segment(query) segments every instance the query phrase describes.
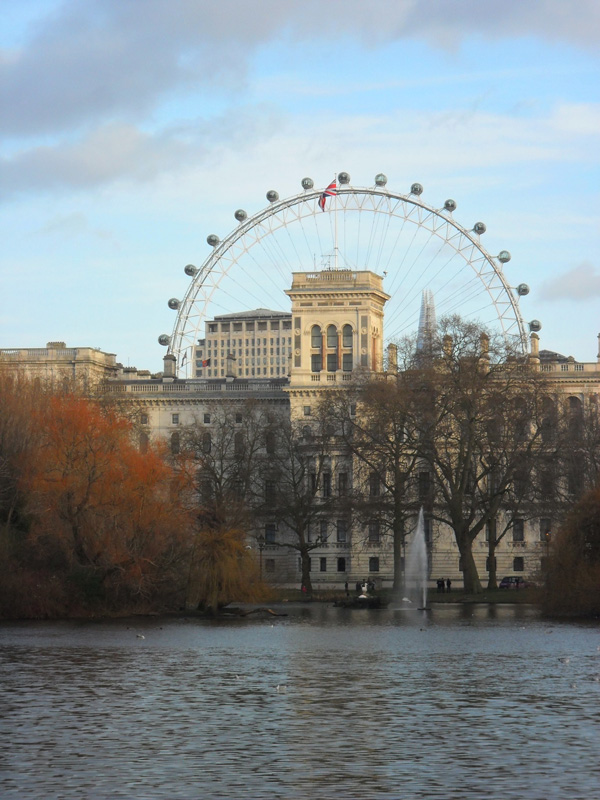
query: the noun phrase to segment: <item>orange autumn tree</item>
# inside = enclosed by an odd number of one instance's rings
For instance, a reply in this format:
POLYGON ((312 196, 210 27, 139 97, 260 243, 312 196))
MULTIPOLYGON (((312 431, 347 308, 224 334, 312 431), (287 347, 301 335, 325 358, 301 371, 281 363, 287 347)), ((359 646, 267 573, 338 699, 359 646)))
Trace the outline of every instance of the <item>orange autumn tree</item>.
POLYGON ((189 530, 189 518, 183 502, 184 488, 179 477, 166 462, 156 447, 141 455, 130 440, 130 423, 111 410, 77 395, 51 395, 43 408, 38 409, 36 422, 41 434, 39 452, 26 478, 31 496, 32 522, 31 535, 39 548, 45 549, 52 560, 71 570, 94 600, 114 606, 140 603, 164 596, 173 602, 182 590, 183 568, 189 530))

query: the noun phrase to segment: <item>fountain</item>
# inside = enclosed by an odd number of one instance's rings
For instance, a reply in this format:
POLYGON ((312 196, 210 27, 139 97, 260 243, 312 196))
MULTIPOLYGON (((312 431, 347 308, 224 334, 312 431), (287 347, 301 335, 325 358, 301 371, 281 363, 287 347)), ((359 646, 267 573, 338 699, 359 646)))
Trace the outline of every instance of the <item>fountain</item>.
POLYGON ((425 539, 425 530, 423 509, 421 508, 419 513, 417 525, 409 541, 407 552, 405 572, 405 596, 403 602, 415 606, 420 610, 427 610, 427 594, 428 564, 427 549, 425 539))

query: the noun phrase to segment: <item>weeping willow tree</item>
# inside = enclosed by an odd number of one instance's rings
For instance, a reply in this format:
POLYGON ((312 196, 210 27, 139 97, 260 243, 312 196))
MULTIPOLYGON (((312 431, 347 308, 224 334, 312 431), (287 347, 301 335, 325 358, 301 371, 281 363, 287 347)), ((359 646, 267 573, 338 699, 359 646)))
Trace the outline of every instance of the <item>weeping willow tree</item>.
POLYGON ((187 605, 215 614, 222 608, 232 602, 256 602, 265 598, 266 588, 260 579, 255 553, 247 545, 246 533, 239 528, 210 525, 201 525, 196 534, 190 559, 190 568, 188 582, 187 605))

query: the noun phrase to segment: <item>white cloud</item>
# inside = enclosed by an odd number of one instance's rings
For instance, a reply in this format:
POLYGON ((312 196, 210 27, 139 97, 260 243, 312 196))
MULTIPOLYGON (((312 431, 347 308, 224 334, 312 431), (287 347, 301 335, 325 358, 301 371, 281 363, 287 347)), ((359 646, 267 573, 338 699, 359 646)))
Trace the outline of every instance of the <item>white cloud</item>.
POLYGON ((182 122, 156 133, 148 133, 131 124, 119 123, 105 124, 76 140, 21 150, 12 156, 0 159, 0 201, 23 192, 63 189, 76 190, 100 186, 124 179, 139 182, 150 182, 165 171, 188 169, 224 147, 235 147, 242 142, 247 144, 257 137, 268 139, 273 126, 273 115, 263 108, 237 109, 209 122, 199 120, 182 122))
POLYGON ((331 0, 325 4, 320 0, 229 0, 225 3, 200 3, 195 0, 145 0, 144 4, 123 0, 66 0, 31 27, 28 40, 0 55, 0 106, 11 111, 0 120, 1 136, 38 135, 119 118, 132 122, 151 111, 167 93, 177 90, 223 87, 242 88, 249 62, 257 48, 278 38, 335 40, 348 36, 368 46, 410 38, 425 39, 452 48, 471 34, 493 39, 526 36, 565 41, 590 48, 600 40, 600 4, 595 0, 578 0, 576 8, 562 0, 458 0, 405 0, 391 3, 387 0, 331 0))
POLYGON ((557 130, 570 134, 580 136, 584 136, 588 135, 598 137, 600 134, 600 104, 594 103, 583 103, 573 104, 561 103, 557 107, 553 115, 552 121, 557 130))
POLYGON ((583 262, 568 271, 548 280, 542 284, 540 291, 541 299, 554 301, 561 300, 572 300, 580 302, 600 297, 600 271, 589 262, 583 262))

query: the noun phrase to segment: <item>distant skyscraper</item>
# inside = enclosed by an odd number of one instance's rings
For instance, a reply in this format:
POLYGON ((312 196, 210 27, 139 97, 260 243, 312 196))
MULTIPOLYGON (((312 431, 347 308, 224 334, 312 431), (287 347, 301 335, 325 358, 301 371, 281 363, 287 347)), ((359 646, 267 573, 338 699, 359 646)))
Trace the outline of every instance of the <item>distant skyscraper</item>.
POLYGON ((420 353, 431 353, 432 342, 436 332, 437 324, 433 294, 430 289, 424 289, 422 295, 422 300, 419 323, 417 341, 417 351, 420 353))

